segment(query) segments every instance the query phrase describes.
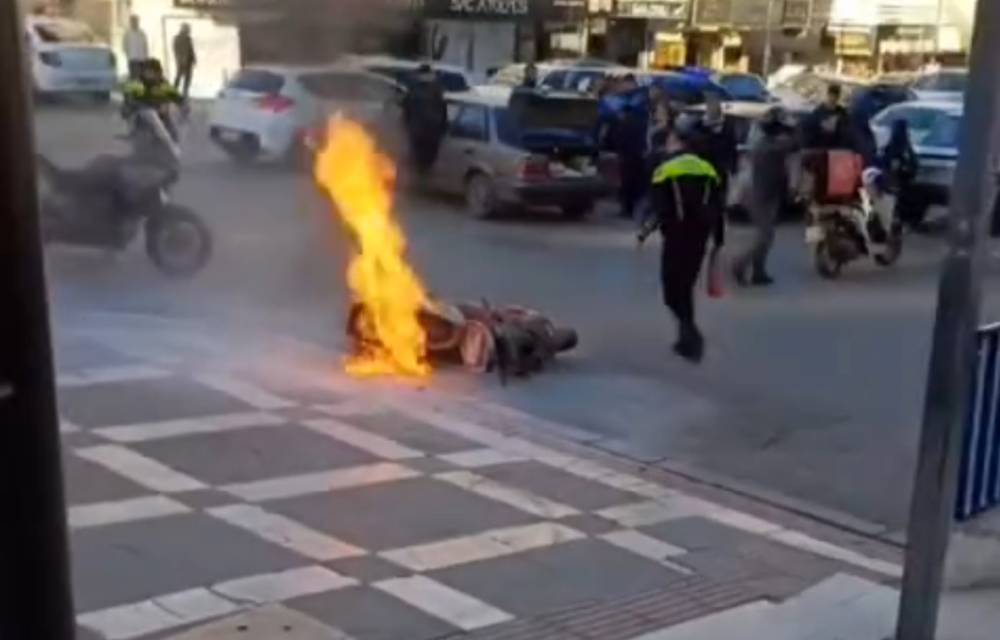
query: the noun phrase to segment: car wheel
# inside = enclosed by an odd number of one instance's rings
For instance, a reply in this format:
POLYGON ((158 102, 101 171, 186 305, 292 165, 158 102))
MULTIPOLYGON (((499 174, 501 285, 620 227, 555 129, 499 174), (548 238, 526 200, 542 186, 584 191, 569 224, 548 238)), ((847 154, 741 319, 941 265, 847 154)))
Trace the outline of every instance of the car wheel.
POLYGON ((465 192, 467 209, 477 218, 489 218, 496 215, 498 208, 494 185, 489 177, 481 173, 475 173, 467 179, 465 192))
POLYGON ((574 203, 562 207, 563 214, 567 219, 576 220, 582 219, 588 216, 594 209, 594 201, 574 203))

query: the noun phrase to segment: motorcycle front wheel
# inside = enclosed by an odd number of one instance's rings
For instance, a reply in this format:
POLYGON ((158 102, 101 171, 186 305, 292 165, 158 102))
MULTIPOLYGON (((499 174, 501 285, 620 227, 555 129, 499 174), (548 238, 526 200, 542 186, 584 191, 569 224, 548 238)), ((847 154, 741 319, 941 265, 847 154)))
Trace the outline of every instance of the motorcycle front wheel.
POLYGON ((198 215, 180 206, 167 203, 153 216, 147 219, 145 233, 147 255, 158 269, 167 276, 180 278, 192 276, 203 268, 211 257, 213 246, 212 236, 208 228, 198 215))
POLYGON ((814 258, 816 270, 821 277, 828 279, 835 279, 839 277, 844 263, 837 257, 829 238, 820 241, 816 245, 814 258))
POLYGON ((885 251, 874 255, 874 260, 879 266, 886 267, 892 266, 901 256, 903 239, 901 230, 892 230, 888 239, 885 251))

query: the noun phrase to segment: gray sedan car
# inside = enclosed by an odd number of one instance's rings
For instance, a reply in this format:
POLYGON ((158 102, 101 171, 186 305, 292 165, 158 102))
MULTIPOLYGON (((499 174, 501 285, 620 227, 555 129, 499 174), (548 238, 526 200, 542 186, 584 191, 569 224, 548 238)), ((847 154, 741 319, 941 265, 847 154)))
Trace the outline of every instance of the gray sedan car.
POLYGON ((445 193, 464 196, 470 213, 478 217, 490 217, 507 208, 557 207, 568 217, 582 217, 591 211, 596 200, 613 192, 617 185, 617 163, 615 155, 598 152, 592 132, 597 118, 597 101, 576 94, 522 91, 513 91, 507 87, 489 86, 458 94, 449 94, 449 129, 442 143, 438 157, 427 178, 430 188, 445 193))

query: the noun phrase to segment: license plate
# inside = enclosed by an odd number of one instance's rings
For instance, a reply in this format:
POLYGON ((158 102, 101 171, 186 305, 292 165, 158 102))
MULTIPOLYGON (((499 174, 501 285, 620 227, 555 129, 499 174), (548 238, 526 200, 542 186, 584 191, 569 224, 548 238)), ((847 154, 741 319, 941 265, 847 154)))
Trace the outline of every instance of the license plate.
POLYGON ((242 132, 236 130, 226 129, 220 129, 218 135, 221 140, 227 142, 239 142, 243 136, 242 132))
POLYGON ((825 231, 823 227, 819 226, 808 226, 805 231, 805 239, 806 243, 813 244, 820 242, 825 238, 825 231))

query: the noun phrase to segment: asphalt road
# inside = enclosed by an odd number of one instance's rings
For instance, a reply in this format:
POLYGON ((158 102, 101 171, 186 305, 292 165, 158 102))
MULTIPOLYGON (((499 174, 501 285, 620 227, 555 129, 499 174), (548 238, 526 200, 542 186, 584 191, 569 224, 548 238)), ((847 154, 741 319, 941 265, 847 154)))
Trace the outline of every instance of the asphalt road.
MULTIPOLYGON (((935 278, 942 253, 940 239, 910 237, 900 264, 891 271, 860 263, 850 266, 840 282, 824 282, 815 275, 798 226, 785 227, 779 235, 772 268, 778 282, 769 290, 729 291, 721 301, 701 301, 699 310, 709 342, 708 360, 697 368, 677 360, 670 351, 673 327, 658 298, 656 242, 638 252, 631 229, 609 215, 574 224, 538 215, 485 223, 465 216, 459 204, 425 196, 410 196, 399 204, 413 259, 429 288, 440 296, 527 304, 579 329, 581 348, 544 374, 502 388, 494 377, 444 371, 432 384, 461 394, 474 394, 595 433, 597 445, 651 461, 664 460, 742 481, 899 530, 904 524, 913 467, 933 313, 935 278)), ((48 269, 57 328, 72 325, 82 312, 107 311, 201 320, 222 333, 237 327, 272 330, 328 345, 340 345, 347 296, 342 276, 348 253, 343 233, 307 177, 274 167, 236 168, 208 143, 203 124, 193 123, 185 147, 185 174, 173 198, 203 214, 215 231, 216 254, 208 270, 190 282, 169 281, 156 273, 137 246, 121 255, 55 247, 48 251, 48 269)), ((121 127, 112 113, 74 106, 52 106, 37 114, 39 149, 70 165, 114 148, 113 136, 121 127)), ((731 232, 732 249, 746 240, 744 230, 731 232)))

